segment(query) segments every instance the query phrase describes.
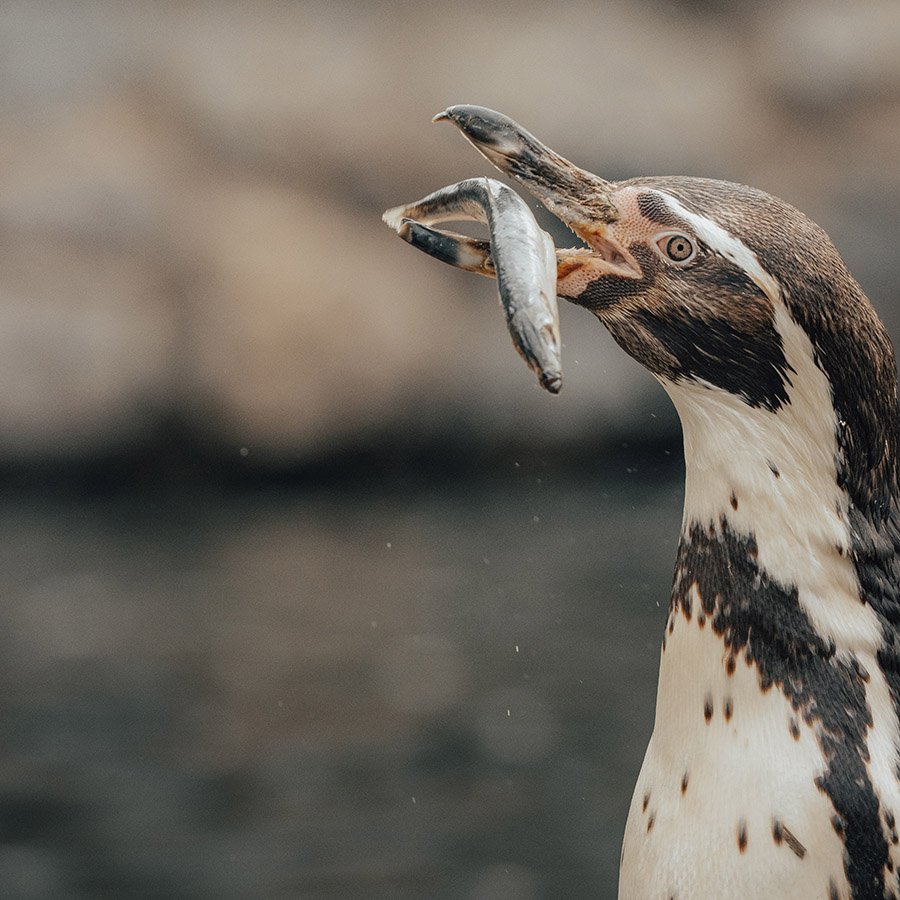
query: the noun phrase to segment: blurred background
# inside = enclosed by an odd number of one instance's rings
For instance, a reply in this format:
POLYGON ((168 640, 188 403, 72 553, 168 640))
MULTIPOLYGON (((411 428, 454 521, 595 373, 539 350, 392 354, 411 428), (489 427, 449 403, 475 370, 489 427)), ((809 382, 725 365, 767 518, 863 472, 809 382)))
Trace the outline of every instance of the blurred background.
MULTIPOLYGON (((428 121, 450 103, 480 103, 510 114, 560 153, 609 179, 678 172, 748 182, 788 199, 826 227, 896 337, 900 336, 900 6, 893 0, 834 3, 817 0, 616 0, 598 3, 212 2, 3 2, 0 11, 0 729, 0 896, 12 898, 613 898, 626 809, 652 723, 658 648, 681 515, 679 426, 662 392, 580 308, 562 309, 566 385, 558 398, 542 393, 511 347, 492 283, 447 268, 403 245, 380 221, 381 210, 490 169, 453 128, 428 121)), ((565 242, 552 218, 539 220, 565 242)))

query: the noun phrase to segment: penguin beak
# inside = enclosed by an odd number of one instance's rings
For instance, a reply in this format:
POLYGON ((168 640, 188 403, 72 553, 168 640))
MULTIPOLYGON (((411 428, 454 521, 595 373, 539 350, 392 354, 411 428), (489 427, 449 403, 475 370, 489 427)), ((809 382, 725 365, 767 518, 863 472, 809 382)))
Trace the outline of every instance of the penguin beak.
MULTIPOLYGON (((596 262, 610 264, 610 274, 633 278, 641 277, 640 267, 627 250, 617 242, 608 227, 621 217, 612 197, 614 188, 612 184, 580 168, 556 153, 507 116, 486 108, 472 105, 454 105, 435 116, 433 121, 449 121, 456 125, 471 144, 498 169, 518 182, 537 198, 550 212, 564 223, 594 251, 596 262)), ((587 261, 582 252, 574 251, 579 266, 587 261)))

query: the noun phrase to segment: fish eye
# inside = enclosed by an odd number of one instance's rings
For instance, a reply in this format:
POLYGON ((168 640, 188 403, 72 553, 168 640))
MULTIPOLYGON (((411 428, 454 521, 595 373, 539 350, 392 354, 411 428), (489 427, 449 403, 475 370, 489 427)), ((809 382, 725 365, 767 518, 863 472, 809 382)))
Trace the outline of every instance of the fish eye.
POLYGON ((657 239, 657 245, 662 253, 670 260, 677 263, 684 263, 692 259, 696 252, 694 244, 688 237, 682 234, 672 234, 670 233, 657 239))

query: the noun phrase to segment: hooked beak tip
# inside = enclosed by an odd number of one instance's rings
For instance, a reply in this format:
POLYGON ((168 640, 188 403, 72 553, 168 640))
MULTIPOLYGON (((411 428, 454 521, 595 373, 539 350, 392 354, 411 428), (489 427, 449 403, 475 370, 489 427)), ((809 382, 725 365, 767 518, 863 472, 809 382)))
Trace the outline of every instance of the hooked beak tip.
POLYGON ((516 123, 504 115, 488 108, 470 104, 456 104, 447 108, 433 117, 432 122, 450 121, 458 127, 468 139, 480 150, 484 148, 493 149, 508 144, 510 149, 520 150, 535 140, 516 123))

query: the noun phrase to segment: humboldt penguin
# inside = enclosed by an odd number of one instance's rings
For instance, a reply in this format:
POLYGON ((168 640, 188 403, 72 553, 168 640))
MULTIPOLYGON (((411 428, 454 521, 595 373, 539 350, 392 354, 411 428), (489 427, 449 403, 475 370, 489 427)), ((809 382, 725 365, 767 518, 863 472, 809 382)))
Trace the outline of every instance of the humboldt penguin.
POLYGON ((508 118, 479 106, 452 106, 437 118, 450 120, 489 161, 532 193, 588 247, 556 251, 557 295, 594 313, 621 346, 661 383, 677 408, 683 429, 686 476, 683 522, 661 652, 655 721, 628 815, 621 856, 619 897, 628 900, 716 900, 733 897, 838 900, 900 899, 898 829, 900 806, 900 605, 897 378, 893 350, 883 324, 824 231, 787 203, 749 186, 692 177, 639 177, 613 184, 568 162, 508 118))

